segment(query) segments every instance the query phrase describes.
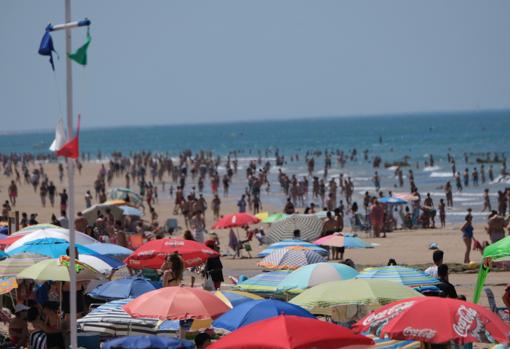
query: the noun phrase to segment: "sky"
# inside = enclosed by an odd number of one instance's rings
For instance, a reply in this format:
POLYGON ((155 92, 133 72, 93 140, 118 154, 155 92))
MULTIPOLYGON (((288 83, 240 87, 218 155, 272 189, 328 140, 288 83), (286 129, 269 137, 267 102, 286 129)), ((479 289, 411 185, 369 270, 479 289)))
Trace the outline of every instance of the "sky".
MULTIPOLYGON (((503 0, 482 1, 464 0, 351 0, 256 0, 175 1, 163 0, 83 0, 72 2, 73 19, 91 18, 92 42, 89 49, 89 64, 85 67, 73 64, 75 113, 81 113, 83 127, 165 124, 333 116, 382 115, 419 112, 498 109, 510 109, 510 2, 503 0)), ((52 129, 60 117, 65 117, 65 45, 63 31, 51 34, 61 59, 56 60, 56 72, 52 73, 47 57, 37 55, 38 46, 47 23, 62 23, 64 19, 64 0, 1 0, 0 5, 0 115, 1 129, 12 131, 52 129)), ((85 29, 74 29, 73 48, 80 46, 85 38, 85 29)))

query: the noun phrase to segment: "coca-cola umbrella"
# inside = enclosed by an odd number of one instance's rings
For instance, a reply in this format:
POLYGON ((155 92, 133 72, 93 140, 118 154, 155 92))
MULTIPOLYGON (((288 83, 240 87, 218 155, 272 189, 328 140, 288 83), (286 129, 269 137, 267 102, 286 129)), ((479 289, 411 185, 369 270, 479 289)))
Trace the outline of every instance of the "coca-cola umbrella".
POLYGON ((236 213, 234 214, 227 214, 222 217, 213 225, 212 229, 225 229, 245 226, 248 225, 260 223, 260 219, 250 214, 246 213, 236 213))
POLYGON ((489 310, 476 304, 456 299, 433 297, 419 297, 401 300, 386 305, 374 311, 356 323, 353 328, 357 332, 369 332, 381 338, 387 337, 400 340, 417 340, 422 342, 438 344, 453 341, 459 344, 474 343, 498 343, 509 344, 510 326, 489 310))
POLYGON ((185 267, 191 267, 203 264, 209 257, 219 255, 217 252, 201 243, 194 241, 175 238, 164 238, 166 239, 152 240, 142 245, 123 261, 129 267, 135 269, 142 269, 146 268, 153 269, 159 269, 164 262, 166 256, 176 252, 180 254, 184 261, 185 267))

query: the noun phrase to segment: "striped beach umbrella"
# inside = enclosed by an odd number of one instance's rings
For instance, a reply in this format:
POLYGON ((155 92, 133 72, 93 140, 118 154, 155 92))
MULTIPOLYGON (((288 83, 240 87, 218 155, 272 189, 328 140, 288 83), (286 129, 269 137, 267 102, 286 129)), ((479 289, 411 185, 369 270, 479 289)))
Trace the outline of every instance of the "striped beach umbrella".
POLYGON ((8 258, 4 260, 0 261, 0 277, 16 276, 19 273, 25 269, 39 262, 50 258, 45 256, 27 253, 23 253, 8 258))
POLYGON ((328 235, 320 238, 314 241, 314 244, 323 246, 336 247, 343 247, 349 249, 366 248, 370 248, 375 247, 371 243, 367 243, 358 237, 351 234, 345 233, 333 233, 335 234, 328 235))
POLYGON ((422 271, 414 268, 399 266, 385 266, 381 267, 366 268, 358 274, 356 278, 361 279, 384 280, 396 282, 411 287, 428 286, 438 284, 440 281, 434 278, 422 271))
POLYGON ((277 292, 299 293, 306 289, 326 282, 353 279, 358 273, 356 270, 344 264, 338 263, 316 263, 310 265, 304 266, 290 273, 277 287, 277 292))
POLYGON ((284 248, 276 250, 261 260, 257 265, 266 269, 277 269, 281 270, 284 269, 293 270, 306 265, 317 263, 326 262, 325 258, 316 252, 304 247, 296 246, 292 247, 284 248))
POLYGON ((94 332, 98 332, 104 335, 118 336, 137 335, 147 335, 170 334, 177 332, 179 329, 179 321, 165 321, 158 326, 159 321, 155 319, 143 318, 134 318, 121 308, 132 299, 123 299, 109 302, 104 304, 93 310, 84 317, 77 320, 78 327, 81 331, 94 332))
POLYGON ((290 240, 285 240, 272 244, 257 255, 259 257, 264 257, 268 255, 276 250, 289 247, 298 246, 304 247, 314 251, 322 255, 327 256, 329 251, 312 243, 306 241, 300 240, 288 239, 290 240))
POLYGON ((260 294, 271 294, 275 292, 278 285, 290 272, 282 270, 282 271, 263 272, 248 279, 239 282, 235 287, 236 289, 253 293, 260 294))
POLYGON ((267 239, 271 242, 277 242, 286 239, 290 239, 294 238, 293 232, 296 230, 300 230, 300 239, 307 241, 313 241, 319 237, 323 229, 323 223, 321 219, 314 215, 294 214, 282 220, 272 224, 267 235, 267 239))
MULTIPOLYGON (((57 239, 61 239, 69 241, 69 230, 61 228, 53 228, 43 228, 35 230, 25 235, 19 239, 14 242, 8 247, 4 250, 8 253, 12 250, 22 246, 26 243, 37 240, 52 238, 57 239)), ((77 244, 86 245, 99 242, 91 237, 83 233, 75 231, 77 244)))

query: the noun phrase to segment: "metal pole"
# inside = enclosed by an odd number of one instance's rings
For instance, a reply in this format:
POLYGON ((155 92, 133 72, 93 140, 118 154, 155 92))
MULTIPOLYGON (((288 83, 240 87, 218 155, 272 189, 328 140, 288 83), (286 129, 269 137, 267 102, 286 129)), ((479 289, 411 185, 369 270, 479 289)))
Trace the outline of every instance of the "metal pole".
MULTIPOLYGON (((70 345, 72 349, 77 349, 77 316, 76 309, 77 297, 76 293, 77 289, 76 281, 75 260, 76 255, 75 250, 74 201, 74 159, 67 158, 68 176, 68 185, 69 205, 67 214, 69 219, 69 249, 70 265, 69 269, 70 277, 70 345)), ((72 62, 67 56, 72 50, 72 31, 70 26, 65 28, 66 46, 66 87, 68 140, 72 139, 73 135, 73 102, 72 79, 72 62)), ((71 23, 71 0, 65 0, 65 23, 71 23)))

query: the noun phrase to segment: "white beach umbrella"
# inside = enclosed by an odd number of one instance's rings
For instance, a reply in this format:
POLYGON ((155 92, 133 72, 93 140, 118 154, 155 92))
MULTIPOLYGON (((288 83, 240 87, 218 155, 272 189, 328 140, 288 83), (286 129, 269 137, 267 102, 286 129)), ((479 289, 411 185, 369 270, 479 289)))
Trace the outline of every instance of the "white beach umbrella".
MULTIPOLYGON (((28 242, 36 240, 51 238, 61 239, 69 241, 69 230, 61 228, 42 228, 27 234, 13 243, 9 247, 5 249, 6 253, 23 245, 28 242)), ((91 237, 83 233, 76 231, 76 244, 86 245, 99 242, 91 237)))

